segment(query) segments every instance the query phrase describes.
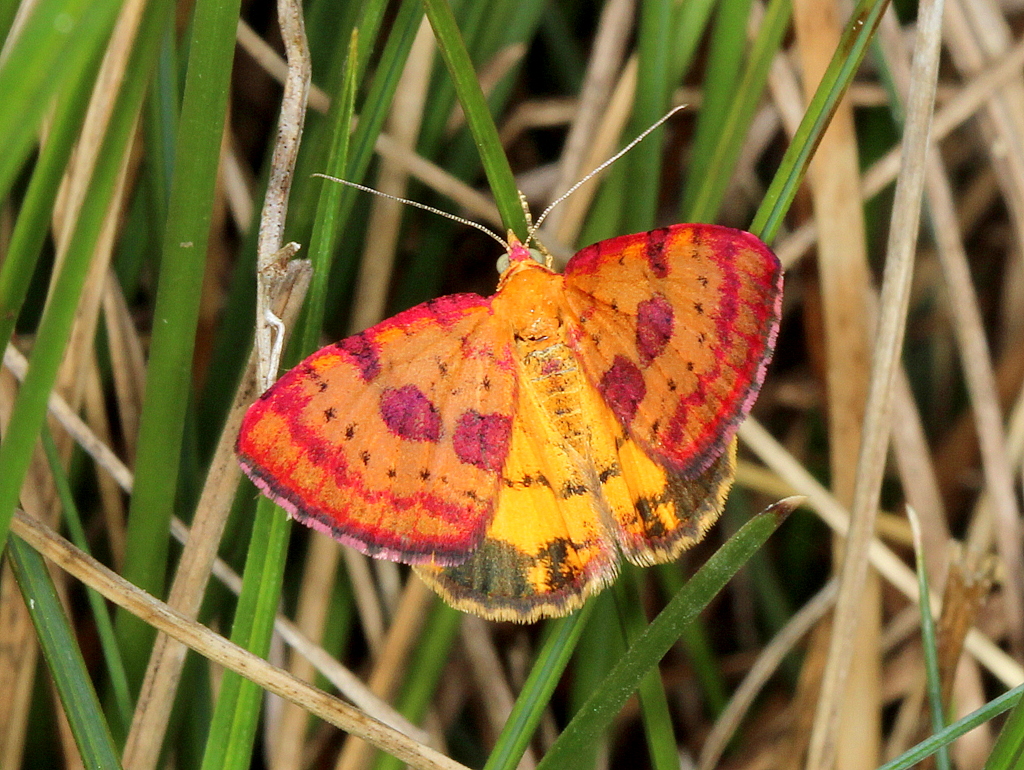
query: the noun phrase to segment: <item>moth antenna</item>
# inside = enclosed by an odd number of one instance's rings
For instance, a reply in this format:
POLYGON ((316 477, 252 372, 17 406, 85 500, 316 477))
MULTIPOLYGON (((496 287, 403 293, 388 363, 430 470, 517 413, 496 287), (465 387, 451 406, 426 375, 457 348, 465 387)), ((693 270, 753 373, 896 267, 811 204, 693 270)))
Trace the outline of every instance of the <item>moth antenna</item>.
POLYGON ((530 227, 528 234, 528 240, 532 239, 545 219, 554 208, 568 198, 578 189, 617 161, 635 146, 645 139, 648 135, 661 126, 677 113, 689 105, 683 104, 672 108, 664 115, 637 136, 619 151, 596 167, 573 185, 544 209, 542 213, 530 227))
POLYGON ((485 226, 477 222, 450 213, 430 205, 393 195, 347 180, 321 173, 315 173, 311 175, 348 186, 352 188, 398 202, 433 213, 461 224, 473 227, 487 234, 499 243, 507 252, 510 248, 509 243, 485 226))

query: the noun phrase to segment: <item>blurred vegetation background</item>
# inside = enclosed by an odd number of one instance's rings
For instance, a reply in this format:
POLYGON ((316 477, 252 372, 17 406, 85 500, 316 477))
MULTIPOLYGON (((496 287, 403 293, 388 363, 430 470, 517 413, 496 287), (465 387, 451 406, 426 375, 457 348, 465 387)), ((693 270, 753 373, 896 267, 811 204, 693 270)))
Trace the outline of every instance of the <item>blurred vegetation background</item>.
POLYGON ((7 347, 0 376, 0 693, 0 767, 242 768, 511 767, 877 768, 936 732, 938 767, 1019 768, 1024 712, 1017 704, 1024 675, 1024 568, 1020 491, 1024 441, 1024 6, 1017 0, 948 0, 944 3, 811 0, 309 0, 303 7, 223 0, 0 0, 0 338, 7 347), (722 522, 676 564, 627 572, 574 617, 530 626, 486 623, 448 609, 401 566, 369 560, 291 522, 241 477, 232 453, 241 411, 259 392, 249 360, 260 303, 285 316, 292 334, 282 364, 428 298, 456 291, 493 292, 500 247, 475 229, 312 176, 323 172, 526 235, 518 189, 535 213, 677 104, 688 107, 553 212, 538 236, 560 261, 595 240, 675 222, 708 220, 752 230, 773 246, 788 271, 779 347, 751 421, 742 428, 739 473, 722 522), (793 492, 808 497, 759 551, 778 521, 755 513, 793 492), (241 652, 226 639, 350 703, 348 707, 241 652), (934 594, 935 623, 916 603, 920 585, 934 594), (983 708, 967 736, 943 727, 983 708), (291 241, 301 247, 290 268, 279 250, 291 241), (931 156, 923 158, 935 85, 931 156), (908 503, 921 523, 916 558, 908 503))

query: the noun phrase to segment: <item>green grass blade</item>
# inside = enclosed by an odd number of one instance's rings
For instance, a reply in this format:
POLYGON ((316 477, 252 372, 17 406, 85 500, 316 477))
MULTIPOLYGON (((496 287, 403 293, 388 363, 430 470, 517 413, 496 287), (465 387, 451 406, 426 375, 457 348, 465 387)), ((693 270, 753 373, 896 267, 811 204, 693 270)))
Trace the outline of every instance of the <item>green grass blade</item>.
MULTIPOLYGON (((235 46, 239 1, 200 0, 195 7, 184 96, 176 141, 175 164, 163 243, 145 390, 140 417, 134 488, 129 510, 124 578, 157 595, 163 594, 169 542, 167 535, 177 493, 186 413, 192 382, 191 369, 217 174, 235 46)), ((155 633, 147 624, 124 611, 118 614, 117 626, 132 686, 140 685, 155 633)))
MULTIPOLYGON (((422 16, 419 0, 403 0, 393 23, 359 116, 359 122, 349 144, 349 157, 345 173, 340 176, 348 181, 362 182, 373 156, 375 142, 382 129, 422 16)), ((339 193, 336 217, 341 228, 345 227, 357 196, 366 194, 345 186, 339 193)))
POLYGON ((1024 766, 1024 699, 1019 699, 1016 705, 1007 718, 983 770, 1016 770, 1024 766))
POLYGON ((723 175, 722 170, 712 165, 716 146, 722 137, 730 109, 735 102, 743 100, 745 92, 737 88, 748 46, 747 25, 752 0, 724 0, 718 5, 702 89, 702 101, 692 146, 690 152, 686 186, 683 197, 682 212, 694 211, 697 194, 709 181, 709 177, 723 175))
MULTIPOLYGON (((313 268, 313 273, 305 304, 305 316, 312 321, 302 324, 301 351, 306 355, 318 347, 320 330, 324 314, 330 269, 342 224, 337 214, 344 186, 321 178, 322 185, 309 250, 313 268)), ((349 139, 359 73, 359 36, 357 28, 352 31, 341 96, 332 103, 330 149, 325 174, 339 177, 345 173, 349 157, 349 139)))
POLYGON ((164 24, 159 11, 170 12, 170 3, 154 0, 140 28, 139 39, 98 156, 88 194, 85 198, 70 239, 64 263, 53 284, 47 304, 39 324, 27 374, 18 393, 7 431, 0 446, 0 466, 4 471, 0 478, 0 550, 5 545, 11 519, 30 460, 33 447, 45 417, 48 398, 59 368, 74 319, 81 291, 113 194, 155 57, 155 46, 146 44, 152 42, 151 27, 164 24))
MULTIPOLYGON (((931 724, 933 733, 939 733, 946 725, 942 697, 942 686, 939 670, 936 630, 929 601, 921 601, 918 606, 920 613, 922 638, 931 724)), ((931 597, 921 538, 920 527, 917 517, 912 511, 907 511, 912 525, 915 554, 915 563, 920 597, 931 597)), ((951 765, 948 748, 942 745, 936 753, 936 770, 951 770, 951 765)))
MULTIPOLYGON (((262 657, 268 653, 284 575, 291 523, 289 517, 269 499, 260 497, 231 636, 232 641, 262 657)), ((202 765, 203 769, 224 768, 244 768, 249 766, 262 702, 262 692, 256 684, 229 671, 224 678, 212 721, 202 765)), ((292 357, 299 358, 317 348, 331 263, 341 225, 337 210, 338 199, 346 188, 323 180, 310 251, 313 267, 313 276, 304 315, 296 334, 292 357)), ((332 128, 331 149, 327 165, 328 173, 342 175, 349 161, 349 129, 353 114, 358 73, 358 33, 350 35, 349 55, 342 81, 342 92, 335 100, 330 118, 332 128)))
POLYGON ((675 35, 672 42, 669 82, 673 84, 681 83, 689 70, 694 56, 702 39, 713 8, 715 4, 714 0, 687 0, 676 8, 677 17, 672 26, 675 35))
MULTIPOLYGON (((908 770, 927 757, 933 754, 942 746, 947 746, 953 741, 983 723, 1016 706, 1018 712, 1024 700, 1024 683, 996 698, 970 714, 951 724, 940 732, 931 736, 892 760, 880 766, 877 770, 908 770)), ((1016 765, 1009 765, 1016 770, 1016 765)), ((991 770, 987 765, 985 770, 991 770)))
POLYGON ((61 604, 43 558, 22 540, 12 536, 8 548, 12 567, 37 632, 38 639, 84 764, 86 768, 120 768, 119 753, 114 743, 75 636, 61 604))
POLYGON ((91 69, 105 45, 121 3, 116 0, 42 0, 34 8, 0 66, 0 91, 4 100, 0 118, 0 198, 6 198, 16 174, 35 144, 40 123, 50 107, 52 97, 61 91, 66 84, 78 80, 83 70, 91 69))
MULTIPOLYGON (((103 656, 118 712, 120 733, 127 734, 131 722, 133 706, 128 682, 113 626, 113 621, 102 596, 92 588, 86 588, 86 593, 95 624, 103 656)), ((57 448, 49 429, 45 427, 42 433, 42 443, 64 514, 67 527, 73 541, 80 550, 91 555, 88 541, 77 506, 74 500, 69 481, 61 463, 57 448)))
MULTIPOLYGON (((610 590, 597 595, 588 603, 592 605, 588 622, 591 631, 582 633, 573 655, 571 667, 566 677, 570 683, 567 703, 567 720, 577 713, 596 690, 626 649, 626 644, 621 634, 610 634, 603 631, 618 622, 614 596, 610 590)), ((576 759, 579 768, 598 768, 598 758, 607 753, 609 742, 608 736, 603 736, 601 740, 589 746, 586 753, 581 753, 576 759)))
MULTIPOLYGON (((680 637, 680 643, 686 652, 707 703, 707 707, 711 714, 719 715, 727 705, 729 697, 724 678, 705 624, 701 618, 696 618, 693 622, 687 625, 680 637)), ((682 588, 685 582, 679 564, 665 564, 654 567, 665 595, 673 596, 682 588)))
MULTIPOLYGON (((670 91, 668 79, 670 59, 671 27, 675 4, 670 0, 653 0, 641 4, 637 46, 638 66, 638 81, 629 128, 629 137, 639 135, 667 112, 670 91)), ((654 226, 657 210, 665 135, 664 127, 660 127, 633 148, 623 161, 628 164, 627 177, 636 180, 645 180, 643 184, 629 184, 630 194, 626 196, 621 222, 622 232, 637 232, 647 230, 654 226)))
MULTIPOLYGON (((667 700, 659 669, 657 664, 644 674, 638 688, 642 719, 652 767, 656 770, 677 770, 679 763, 678 750, 667 700)), ((647 625, 643 609, 639 576, 635 570, 627 566, 613 588, 624 637, 629 646, 641 636, 647 625)))
POLYGON ((91 95, 92 87, 99 61, 98 56, 91 66, 82 69, 79 77, 67 87, 57 100, 47 140, 40 149, 40 153, 22 202, 4 259, 0 267, 0 347, 4 347, 10 339, 20 310, 24 301, 48 232, 60 184, 91 95))
POLYGON ((834 113, 857 71, 870 42, 888 4, 888 0, 862 0, 852 14, 835 53, 815 93, 750 227, 750 231, 769 244, 773 241, 794 198, 815 150, 834 113))
POLYGON ((522 757, 550 700, 552 694, 577 644, 594 606, 594 602, 587 602, 581 610, 567 617, 549 622, 545 631, 546 637, 509 717, 483 770, 514 770, 522 757))
POLYGON ((678 639, 683 628, 701 611, 736 572, 779 526, 796 504, 792 498, 776 504, 753 518, 716 552, 667 605, 622 657, 602 684, 568 725, 538 766, 538 770, 548 770, 570 766, 574 756, 599 739, 627 699, 639 686, 644 676, 655 667, 664 655, 678 639))
POLYGON ((511 168, 501 146, 499 136, 467 50, 460 34, 448 0, 422 0, 437 41, 439 50, 452 78, 459 100, 480 153, 482 163, 504 223, 521 238, 526 238, 527 227, 511 168))
MULTIPOLYGON (((262 657, 268 655, 273 623, 274 612, 266 612, 265 607, 270 606, 276 610, 280 595, 291 521, 269 498, 261 497, 258 502, 249 555, 243 575, 243 583, 232 628, 231 641, 262 657)), ((227 672, 223 679, 203 757, 202 770, 242 769, 249 767, 263 693, 259 686, 233 672, 227 672)))
POLYGON ((751 47, 751 53, 728 114, 722 122, 714 148, 709 152, 706 167, 715 171, 696 181, 702 186, 681 212, 683 221, 702 222, 713 221, 717 215, 739 156, 749 127, 762 96, 772 62, 788 29, 792 10, 790 0, 770 0, 756 38, 751 47))

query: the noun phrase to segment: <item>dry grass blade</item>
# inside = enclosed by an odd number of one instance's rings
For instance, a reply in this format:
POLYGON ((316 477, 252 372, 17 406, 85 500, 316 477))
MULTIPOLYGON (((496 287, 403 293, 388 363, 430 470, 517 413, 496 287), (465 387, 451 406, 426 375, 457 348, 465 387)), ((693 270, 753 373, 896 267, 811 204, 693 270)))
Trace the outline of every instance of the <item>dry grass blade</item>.
MULTIPOLYGON (((404 208, 396 201, 381 197, 374 199, 357 285, 352 331, 358 333, 384 316, 404 208)), ((396 91, 388 128, 395 140, 410 153, 414 150, 427 93, 435 45, 429 23, 423 19, 396 91)), ((327 538, 312 538, 306 562, 295 622, 311 640, 319 641, 327 614, 341 552, 338 544, 327 538)), ((278 724, 273 726, 274 770, 298 769, 308 716, 297 707, 285 706, 278 724)), ((408 183, 408 173, 397 162, 385 160, 381 166, 378 185, 381 193, 404 198, 408 183)), ((298 654, 293 654, 289 668, 296 677, 309 680, 314 672, 312 666, 298 654)))
POLYGON ((921 7, 903 145, 903 161, 895 198, 881 297, 876 346, 872 364, 872 374, 851 513, 851 528, 847 538, 829 654, 809 750, 808 767, 812 770, 831 770, 835 760, 841 704, 853 652, 852 644, 859 616, 858 610, 868 571, 868 557, 889 440, 893 385, 903 343, 924 181, 924 160, 927 154, 941 39, 942 0, 921 7))
MULTIPOLYGON (((805 496, 808 504, 834 532, 846 536, 850 526, 850 513, 805 468, 754 419, 748 419, 739 429, 739 437, 763 462, 771 468, 799 494, 805 496)), ((969 652, 998 679, 1007 687, 1014 687, 1024 681, 1024 667, 975 628, 968 633, 966 646, 969 652)), ((872 566, 902 594, 913 601, 918 601, 917 582, 913 571, 890 549, 876 539, 870 542, 867 556, 872 566)), ((933 611, 938 611, 938 597, 932 597, 933 611)))
MULTIPOLYGON (((409 657, 420 634, 425 616, 433 600, 433 594, 417 577, 412 576, 407 582, 382 648, 369 679, 369 690, 384 700, 390 699, 401 682, 409 657)), ((370 756, 369 746, 365 742, 349 738, 335 765, 336 770, 352 770, 365 766, 370 756)))
MULTIPOLYGON (((1024 39, 996 63, 969 81, 942 105, 934 114, 931 130, 931 139, 937 143, 975 115, 1000 87, 1019 75, 1021 67, 1024 63, 1024 39)), ((899 170, 900 152, 898 146, 874 162, 863 174, 861 185, 861 196, 866 199, 875 195, 895 180, 899 170)), ((784 265, 790 268, 812 247, 818 237, 815 220, 808 220, 779 242, 775 250, 784 265)))
POLYGON ((275 337, 273 309, 284 272, 284 264, 297 248, 293 243, 289 249, 282 244, 288 200, 302 133, 311 78, 311 63, 307 46, 302 11, 297 2, 282 2, 278 13, 288 61, 288 70, 265 200, 261 214, 257 250, 257 303, 256 326, 257 380, 261 392, 270 386, 277 375, 277 364, 283 344, 282 331, 278 323, 275 337))
MULTIPOLYGON (((588 67, 558 167, 558 176, 550 193, 549 200, 556 198, 583 176, 586 170, 583 166, 586 151, 593 141, 603 112, 608 104, 616 76, 622 64, 635 10, 635 0, 613 0, 604 6, 598 24, 593 53, 588 62, 588 67)), ((548 219, 548 228, 562 236, 559 225, 566 209, 554 210, 548 219)))
MULTIPOLYGON (((829 458, 833 492, 846 506, 853 502, 858 453, 861 447, 867 397, 873 321, 865 298, 870 290, 863 208, 859 200, 859 161, 852 107, 848 98, 841 101, 807 171, 819 233, 817 263, 821 284, 829 432, 829 458)), ((858 587, 858 606, 846 605, 847 617, 838 614, 833 620, 833 634, 849 635, 853 670, 843 680, 842 694, 822 692, 819 698, 834 696, 843 703, 841 743, 837 748, 845 768, 866 770, 874 766, 880 742, 880 711, 878 637, 880 630, 880 599, 878 581, 873 575, 858 587)), ((804 98, 809 103, 840 42, 839 4, 802 0, 794 3, 794 23, 802 68, 804 98)), ((837 564, 843 553, 859 552, 859 545, 848 537, 845 543, 834 543, 834 560, 837 564)), ((810 736, 798 734, 793 752, 798 751, 810 736)))
MULTIPOLYGON (((14 399, 30 393, 39 416, 47 393, 19 350, 64 359, 49 401, 50 422, 86 534, 100 562, 167 601, 165 606, 117 579, 58 539, 49 468, 30 460, 33 436, 0 431, 28 469, 14 529, 145 619, 117 611, 143 635, 157 639, 122 757, 133 770, 183 766, 186 758, 236 741, 209 740, 197 714, 237 685, 241 699, 217 709, 237 730, 237 767, 460 767, 427 745, 475 766, 546 764, 545 755, 616 661, 614 619, 597 603, 563 672, 541 696, 525 684, 548 669, 545 627, 487 624, 441 607, 406 571, 269 516, 270 507, 254 490, 239 493, 232 450, 239 416, 257 390, 233 392, 247 365, 242 340, 252 331, 260 188, 273 167, 259 236, 260 363, 270 379, 282 336, 267 333, 299 323, 281 307, 265 312, 297 246, 327 260, 303 346, 362 330, 394 311, 446 293, 491 295, 495 249, 464 227, 376 198, 345 195, 343 234, 321 240, 330 200, 342 188, 316 180, 341 142, 339 111, 355 139, 344 164, 387 193, 451 200, 439 206, 504 233, 458 98, 466 84, 481 84, 487 105, 468 103, 474 128, 491 116, 502 130, 484 143, 485 165, 493 171, 504 155, 537 212, 621 147, 632 109, 652 95, 687 108, 665 126, 663 152, 630 157, 630 173, 603 176, 557 207, 538 235, 561 266, 567 246, 618 235, 638 199, 651 203, 652 228, 672 223, 695 182, 728 191, 717 211, 701 217, 741 228, 780 177, 825 61, 860 61, 860 41, 837 54, 836 31, 853 2, 813 0, 429 2, 455 18, 443 27, 446 53, 461 38, 469 57, 451 75, 424 24, 422 3, 218 5, 219 71, 231 81, 197 77, 203 46, 171 17, 171 4, 134 1, 110 10, 77 80, 54 78, 56 95, 32 153, 0 197, 0 322, 13 333, 0 370, 0 420, 14 399), (141 416, 146 381, 166 397, 160 345, 164 305, 199 307, 196 329, 170 337, 196 344, 178 352, 182 445, 153 451, 145 433, 173 413, 172 403, 141 416), (178 195, 203 219, 209 247, 191 251, 191 290, 165 279, 178 195), (702 163, 706 129, 737 105, 751 105, 734 163, 702 163), (212 124, 183 110, 181 75, 195 94, 227 96, 225 128, 203 139, 203 161, 181 140, 212 124), (132 571, 146 544, 184 543, 167 551, 173 580, 165 596, 163 569, 150 582, 132 571), (651 7, 673 14, 665 68, 649 66, 651 7), (134 527, 161 508, 142 499, 160 482, 180 516, 135 538, 134 527), (68 265, 86 288, 45 306, 47 282, 68 265), (760 41, 778 39, 766 96, 734 73, 763 73, 760 41), (41 318, 61 308, 71 342, 49 346, 41 318), (245 602, 236 565, 270 565, 271 581, 248 579, 245 602), (167 752, 172 703, 195 700, 167 752), (243 641, 254 584, 259 590, 258 632, 243 641), (241 619, 236 640, 262 661, 210 632, 241 619), (272 521, 274 538, 256 537, 245 554, 248 524, 272 521), (197 197, 186 169, 194 166, 209 194, 197 197), (210 657, 182 668, 189 644, 210 657), (377 745, 391 740, 401 760, 378 755, 377 745), (144 92, 150 107, 128 137, 144 92)), ((933 68, 913 73, 916 109, 901 147, 914 32, 939 47, 937 0, 891 3, 870 50, 787 213, 773 206, 773 247, 787 271, 775 354, 753 413, 739 431, 744 448, 726 518, 677 566, 683 577, 714 552, 723 530, 771 499, 804 493, 814 514, 799 511, 659 665, 672 727, 645 749, 643 735, 657 732, 634 698, 615 717, 610 734, 568 761, 597 770, 667 765, 700 755, 701 767, 802 767, 818 719, 809 770, 871 770, 920 738, 925 706, 920 643, 920 601, 939 619, 940 680, 951 720, 979 708, 995 690, 1024 683, 1024 545, 1018 485, 1024 459, 1024 39, 1021 0, 945 0, 941 80, 928 126, 933 68), (918 597, 908 520, 894 511, 912 505, 922 517, 922 549, 933 596, 918 597), (995 564, 975 572, 948 557, 953 537, 995 564), (889 268, 899 265, 901 291, 876 292, 892 215, 889 268), (902 356, 895 364, 906 303, 907 252, 916 250, 902 356), (927 240, 914 247, 921 184, 928 199, 927 240), (870 373, 878 315, 885 312, 878 369, 870 373), (854 640, 854 666, 844 678, 842 639, 854 640), (828 579, 844 550, 844 577, 828 579)), ((78 766, 73 737, 59 708, 37 708, 44 686, 34 629, 7 574, 0 574, 0 766, 78 766)), ((0 75, 80 71, 24 45, 48 7, 95 9, 96 0, 42 0, 0 11, 0 75)), ((68 614, 99 689, 117 689, 116 641, 75 604, 68 614)), ((992 751, 994 728, 973 729, 948 747, 959 770, 978 770, 992 751)), ((649 618, 658 615, 677 576, 669 566, 650 573, 642 599, 649 618)), ((379 353, 384 388, 407 376, 388 348, 379 353)), ((54 566, 57 587, 75 600, 85 590, 54 566)), ((125 691, 115 712, 101 702, 108 723, 131 718, 125 691)), ((503 169, 499 199, 507 219, 515 194, 503 169)), ((136 684, 145 660, 120 638, 136 684)), ((305 450, 322 434, 290 435, 305 450)), ((375 408, 362 400, 347 422, 375 408)))
MULTIPOLYGON (((373 695, 353 674, 319 647, 311 643, 290 621, 279 614, 274 627, 286 643, 300 651, 338 690, 373 717, 400 730, 408 735, 423 736, 422 732, 373 695)), ((62 426, 95 461, 116 479, 124 491, 131 492, 133 478, 131 472, 109 447, 97 439, 88 426, 74 413, 63 399, 54 394, 50 401, 50 411, 62 426)), ((212 572, 236 595, 241 589, 241 578, 217 558, 212 564, 212 572)), ((23 377, 27 362, 17 350, 9 346, 5 356, 5 366, 19 378, 23 377)), ((172 524, 172 533, 183 543, 190 542, 189 529, 176 519, 172 524)), ((217 544, 216 537, 191 539, 196 543, 217 544)), ((186 563, 191 558, 186 555, 182 558, 186 563)))

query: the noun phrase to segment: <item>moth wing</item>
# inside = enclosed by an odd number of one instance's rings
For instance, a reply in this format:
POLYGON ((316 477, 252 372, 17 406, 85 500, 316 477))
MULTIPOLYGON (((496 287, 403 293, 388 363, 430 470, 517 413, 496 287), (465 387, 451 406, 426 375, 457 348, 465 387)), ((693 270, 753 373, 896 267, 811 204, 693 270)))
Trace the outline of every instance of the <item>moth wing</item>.
POLYGON ((756 398, 774 347, 781 309, 782 271, 777 257, 752 234, 720 226, 683 224, 640 234, 617 237, 584 248, 571 259, 564 272, 565 292, 576 326, 569 340, 591 382, 628 433, 644 451, 678 475, 691 478, 705 471, 725 449, 756 398))
POLYGON ((236 448, 243 469, 256 485, 297 519, 369 555, 410 563, 459 564, 477 546, 492 515, 501 471, 508 453, 517 387, 509 332, 492 316, 490 300, 476 295, 452 295, 422 304, 313 354, 285 375, 254 404, 245 415, 236 448))
MULTIPOLYGON (((603 514, 598 477, 589 478, 578 455, 565 441, 535 398, 522 396, 513 428, 511 446, 502 476, 495 512, 478 549, 463 563, 453 566, 416 565, 417 574, 453 607, 493 620, 524 622, 565 615, 580 607, 586 599, 609 585, 617 573, 618 552, 615 547, 615 536, 603 514)), ((596 440, 609 445, 611 437, 601 434, 596 440)), ((520 380, 524 391, 532 385, 520 380)))

